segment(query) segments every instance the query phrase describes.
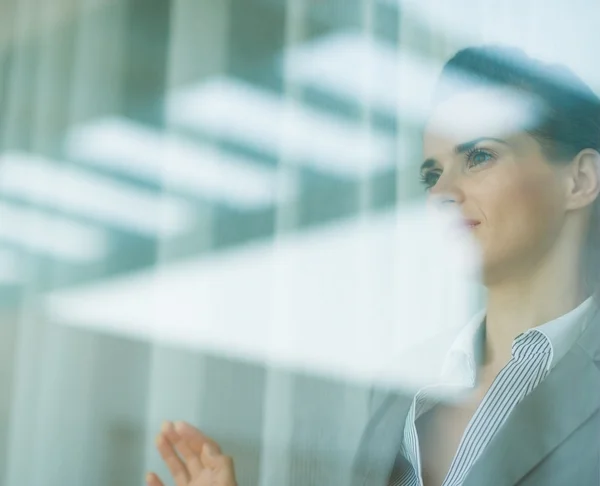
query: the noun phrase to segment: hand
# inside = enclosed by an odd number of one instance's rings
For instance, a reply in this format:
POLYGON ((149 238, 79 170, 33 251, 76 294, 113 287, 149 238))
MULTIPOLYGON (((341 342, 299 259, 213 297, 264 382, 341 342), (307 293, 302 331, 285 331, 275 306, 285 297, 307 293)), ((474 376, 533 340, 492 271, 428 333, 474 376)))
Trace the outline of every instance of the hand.
MULTIPOLYGON (((174 480, 176 486, 237 486, 232 458, 222 454, 219 445, 196 428, 184 422, 165 422, 156 439, 157 448, 162 458, 166 464, 174 480)), ((149 473, 146 478, 147 486, 165 486, 160 478, 154 473, 149 473)))

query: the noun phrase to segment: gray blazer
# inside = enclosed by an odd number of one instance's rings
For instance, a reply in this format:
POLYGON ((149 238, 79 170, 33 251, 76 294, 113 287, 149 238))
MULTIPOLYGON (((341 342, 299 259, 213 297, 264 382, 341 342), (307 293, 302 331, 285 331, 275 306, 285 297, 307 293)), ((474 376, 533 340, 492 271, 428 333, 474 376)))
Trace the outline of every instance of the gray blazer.
MULTIPOLYGON (((464 481, 463 486, 600 486, 600 313, 596 308, 591 322, 575 344, 550 373, 546 379, 516 407, 474 465, 464 481)), ((373 413, 363 435, 354 461, 351 486, 386 486, 393 470, 411 466, 399 453, 406 417, 412 402, 412 395, 387 392, 373 413)))

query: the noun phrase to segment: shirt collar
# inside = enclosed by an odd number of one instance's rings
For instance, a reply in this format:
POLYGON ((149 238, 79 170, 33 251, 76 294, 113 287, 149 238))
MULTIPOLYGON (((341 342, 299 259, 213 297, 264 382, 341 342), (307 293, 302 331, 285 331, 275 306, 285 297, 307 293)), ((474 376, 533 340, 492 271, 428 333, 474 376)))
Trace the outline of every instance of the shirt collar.
POLYGON ((484 341, 485 320, 486 310, 481 310, 472 318, 465 327, 461 329, 449 349, 443 364, 442 371, 442 381, 447 383, 452 382, 457 384, 472 385, 475 381, 477 366, 477 350, 482 348, 484 341))
POLYGON ((527 332, 538 331, 545 335, 550 342, 552 347, 552 356, 550 368, 553 368, 575 343, 581 335, 587 326, 588 321, 585 317, 593 307, 593 297, 589 297, 584 302, 574 309, 560 317, 550 321, 527 332))
MULTIPOLYGON (((485 310, 480 310, 459 333, 449 349, 442 367, 442 381, 472 386, 475 382, 478 362, 478 353, 482 353, 485 340, 485 310)), ((586 328, 587 320, 583 318, 593 305, 593 298, 589 297, 576 308, 557 318, 527 331, 517 338, 532 332, 540 332, 550 341, 552 358, 549 363, 549 369, 553 368, 568 351, 581 335, 586 328)))

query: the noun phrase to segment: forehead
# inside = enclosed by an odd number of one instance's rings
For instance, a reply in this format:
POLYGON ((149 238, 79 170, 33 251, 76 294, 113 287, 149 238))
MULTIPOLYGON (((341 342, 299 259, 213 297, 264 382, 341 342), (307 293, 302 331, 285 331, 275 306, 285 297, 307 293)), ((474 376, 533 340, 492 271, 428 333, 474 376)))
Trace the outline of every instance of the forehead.
POLYGON ((445 144, 454 145, 482 137, 506 138, 539 125, 541 113, 532 97, 506 89, 481 89, 458 94, 438 104, 433 111, 425 128, 424 135, 424 147, 426 152, 430 150, 445 144))

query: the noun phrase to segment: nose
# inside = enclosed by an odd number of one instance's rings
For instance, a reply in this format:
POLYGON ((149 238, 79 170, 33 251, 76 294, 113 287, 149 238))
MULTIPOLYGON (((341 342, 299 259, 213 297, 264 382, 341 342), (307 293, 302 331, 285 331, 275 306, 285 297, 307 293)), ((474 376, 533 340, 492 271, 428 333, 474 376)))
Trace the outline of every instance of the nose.
POLYGON ((430 200, 436 205, 445 207, 449 205, 458 204, 463 204, 465 197, 464 193, 457 176, 452 177, 448 174, 442 174, 435 185, 430 189, 429 194, 430 200))
POLYGON ((457 203, 456 199, 451 196, 441 195, 437 195, 439 196, 433 196, 431 197, 431 201, 434 205, 442 207, 446 207, 457 203))

